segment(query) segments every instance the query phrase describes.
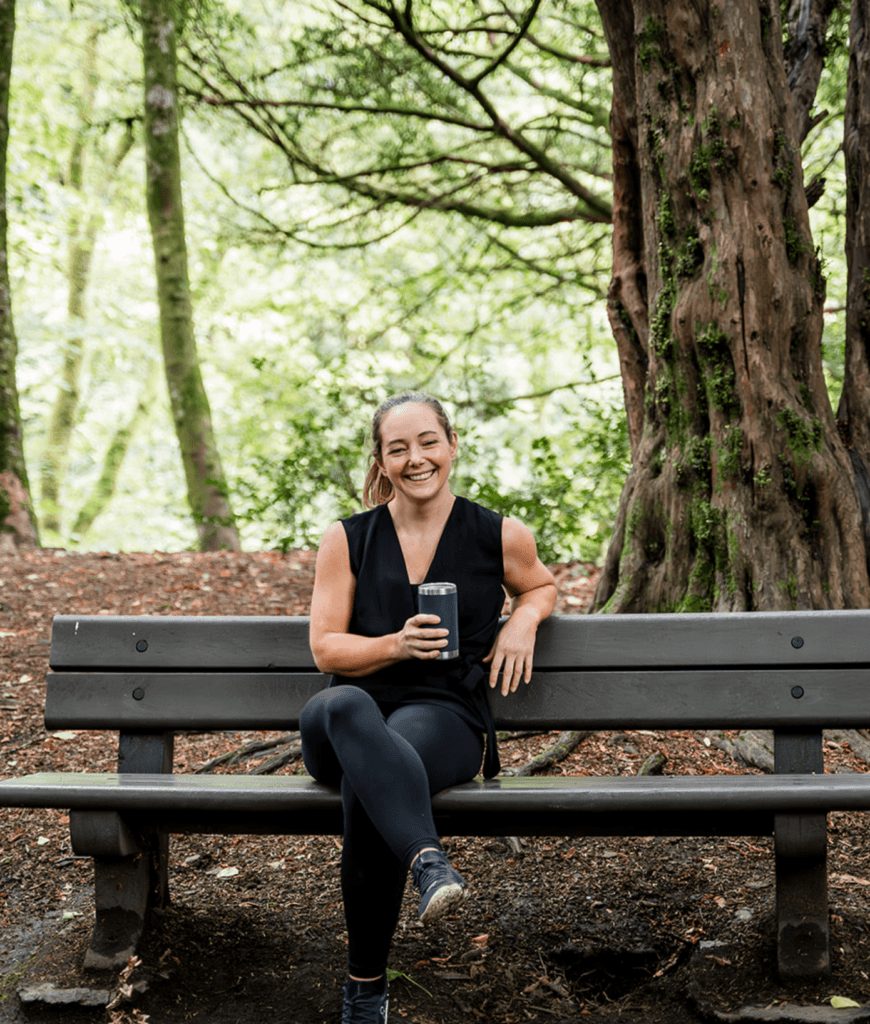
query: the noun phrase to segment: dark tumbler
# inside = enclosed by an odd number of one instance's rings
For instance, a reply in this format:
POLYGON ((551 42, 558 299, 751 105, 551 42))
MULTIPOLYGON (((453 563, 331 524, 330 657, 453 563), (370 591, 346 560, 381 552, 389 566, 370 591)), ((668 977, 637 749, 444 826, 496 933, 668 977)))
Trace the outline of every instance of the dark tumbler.
POLYGON ((444 660, 457 658, 459 654, 458 606, 456 585, 449 582, 422 583, 418 589, 418 613, 438 615, 440 619, 439 628, 448 628, 447 646, 439 651, 439 658, 444 660))

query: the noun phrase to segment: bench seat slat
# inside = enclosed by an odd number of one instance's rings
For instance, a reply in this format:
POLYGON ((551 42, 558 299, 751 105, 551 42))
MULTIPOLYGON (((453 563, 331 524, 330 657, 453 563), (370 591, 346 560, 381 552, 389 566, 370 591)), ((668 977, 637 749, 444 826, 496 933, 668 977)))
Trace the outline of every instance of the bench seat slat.
MULTIPOLYGON (((774 775, 629 777, 563 776, 477 780, 449 788, 432 797, 435 814, 484 814, 493 809, 521 815, 543 811, 554 818, 578 814, 653 812, 679 809, 683 813, 713 809, 743 812, 774 809, 778 813, 864 810, 870 798, 870 774, 816 775, 774 775)), ((314 808, 334 809, 340 805, 340 791, 319 784, 306 776, 201 775, 89 773, 84 774, 42 773, 0 782, 0 805, 129 811, 193 810, 253 813, 314 808)))
MULTIPOLYGON (((865 638, 870 630, 870 609, 791 612, 712 613, 599 616, 554 616, 540 625, 535 652, 535 664, 544 670, 578 665, 598 668, 736 666, 765 666, 858 665, 870 663, 870 650, 865 638)), ((308 618, 285 616, 62 616, 54 617, 50 662, 54 669, 204 670, 209 669, 310 670, 315 667, 308 643, 308 618)))
MULTIPOLYGON (((542 808, 527 814, 495 808, 482 815, 479 809, 465 813, 436 811, 434 818, 438 834, 444 836, 566 836, 579 837, 602 836, 674 836, 713 837, 732 836, 771 837, 774 827, 774 811, 745 811, 707 810, 687 815, 681 811, 636 812, 628 815, 619 811, 552 817, 542 808)), ((253 835, 340 835, 342 831, 341 810, 308 808, 305 812, 227 812, 215 813, 182 811, 137 812, 133 821, 136 826, 167 834, 253 835)))
MULTIPOLYGON (((578 728, 610 729, 639 728, 683 729, 696 728, 795 728, 811 720, 817 728, 864 728, 870 719, 870 668, 837 669, 657 670, 535 672, 531 684, 506 698, 491 692, 492 709, 499 728, 560 730, 578 728)), ((45 721, 47 728, 173 730, 216 729, 296 729, 299 715, 307 700, 327 683, 321 673, 110 673, 56 673, 47 676, 45 721)))

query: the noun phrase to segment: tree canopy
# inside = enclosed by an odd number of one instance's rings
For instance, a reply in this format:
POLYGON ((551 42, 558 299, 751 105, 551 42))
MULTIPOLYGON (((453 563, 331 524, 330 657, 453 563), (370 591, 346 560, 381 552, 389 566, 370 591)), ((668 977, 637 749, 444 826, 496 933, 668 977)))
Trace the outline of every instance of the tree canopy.
MULTIPOLYGON (((623 353, 619 364, 605 319, 614 227, 632 195, 638 215, 650 208, 637 183, 621 195, 611 133, 611 101, 629 64, 665 93, 674 79, 675 28, 658 9, 638 4, 620 51, 612 27, 591 2, 409 4, 316 1, 309 3, 190 4, 179 51, 187 235, 199 351, 225 467, 245 543, 313 544, 328 519, 358 508, 369 413, 385 394, 411 385, 445 397, 464 441, 457 482, 468 494, 531 522, 549 557, 600 557, 614 527, 632 439, 636 463, 644 408, 663 388, 653 381, 626 418, 621 380, 632 380, 623 353)), ((62 523, 50 542, 117 547, 193 544, 165 398, 151 399, 124 442, 126 455, 111 501, 82 538, 70 531, 99 479, 119 428, 134 418, 131 397, 145 387, 157 352, 142 180, 140 64, 129 9, 55 6, 44 0, 18 40, 15 60, 29 71, 13 100, 10 163, 11 261, 21 344, 19 359, 28 460, 40 463, 65 345, 82 335, 81 394, 61 496, 62 523), (136 142, 118 171, 95 246, 85 330, 57 302, 66 285, 63 260, 75 211, 98 199, 99 167, 131 128, 136 142), (93 108, 81 133, 80 71, 86 39, 100 33, 93 108), (67 176, 76 139, 84 139, 83 188, 72 195, 67 176), (145 488, 151 502, 146 524, 135 510, 145 488), (51 62, 40 41, 57 38, 51 62)), ((836 403, 845 378, 846 208, 841 145, 849 32, 842 6, 818 5, 819 16, 801 22, 797 5, 780 23, 778 9, 757 15, 777 37, 782 75, 803 98, 801 129, 795 100, 795 181, 808 186, 811 224, 794 243, 823 257, 828 293, 815 316, 826 323, 818 368, 836 403)), ((689 136, 710 149, 712 101, 699 95, 689 136)), ((699 256, 677 208, 677 241, 668 245, 687 270, 699 256)), ((701 283, 705 289, 713 267, 700 216, 701 283)), ((719 450, 725 438, 699 433, 704 451, 719 450)), ((712 602, 718 583, 698 595, 712 602)), ((710 158, 711 188, 720 171, 710 158)), ((745 42, 731 34, 732 55, 745 42)), ((676 201, 675 182, 662 183, 676 201)))

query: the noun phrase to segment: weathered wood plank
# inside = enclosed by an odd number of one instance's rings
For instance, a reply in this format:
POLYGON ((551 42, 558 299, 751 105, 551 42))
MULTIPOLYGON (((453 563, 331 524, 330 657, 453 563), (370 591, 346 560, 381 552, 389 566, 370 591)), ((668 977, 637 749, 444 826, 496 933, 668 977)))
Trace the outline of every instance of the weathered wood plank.
MULTIPOLYGON (((637 728, 726 728, 863 727, 870 719, 870 668, 789 670, 603 671, 535 672, 531 683, 506 698, 495 692, 489 693, 498 728, 551 730, 637 728)), ((326 677, 318 673, 243 672, 225 673, 128 672, 82 673, 49 673, 46 682, 46 728, 137 729, 296 729, 300 712, 309 698, 326 684, 326 677)))
MULTIPOLYGON (((680 811, 684 814, 707 810, 746 812, 775 810, 779 813, 870 809, 870 775, 856 774, 830 775, 777 775, 622 777, 574 776, 517 777, 474 781, 448 788, 432 798, 436 814, 484 814, 501 810, 507 814, 547 816, 555 824, 564 817, 616 812, 627 815, 642 811, 680 811)), ((175 775, 100 773, 72 774, 47 772, 0 782, 0 805, 130 811, 175 811, 279 812, 340 806, 340 792, 303 776, 175 775)))
POLYGON ((326 685, 328 677, 316 672, 301 673, 261 672, 205 673, 87 672, 81 673, 50 673, 46 679, 45 725, 47 729, 78 728, 120 730, 297 729, 300 712, 310 697, 326 685))
MULTIPOLYGON (((556 616, 541 624, 535 658, 538 669, 569 667, 608 668, 623 667, 784 666, 853 665, 870 664, 870 609, 839 611, 766 612, 723 614, 556 616)), ((54 669, 92 668, 189 670, 214 668, 268 670, 313 669, 309 646, 307 617, 127 616, 57 616, 54 621, 50 662, 54 669)))
POLYGON ((105 668, 144 671, 159 669, 184 669, 315 670, 308 640, 308 618, 283 616, 78 616, 57 615, 53 621, 50 663, 53 668, 105 668))

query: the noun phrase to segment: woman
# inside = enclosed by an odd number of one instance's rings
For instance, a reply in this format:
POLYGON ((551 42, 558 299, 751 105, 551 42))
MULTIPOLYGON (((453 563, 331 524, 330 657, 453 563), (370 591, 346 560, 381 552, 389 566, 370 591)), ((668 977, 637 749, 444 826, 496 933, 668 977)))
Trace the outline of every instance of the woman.
POLYGON ((344 835, 341 875, 348 939, 349 978, 345 986, 342 1024, 383 1024, 387 1015, 386 959, 399 914, 408 868, 420 893, 420 918, 425 924, 445 914, 461 899, 464 881, 442 852, 431 812, 431 794, 476 776, 485 750, 484 774, 491 778, 499 769, 494 729, 486 693, 486 681, 506 695, 530 680, 537 625, 551 613, 557 593, 553 577, 538 558, 534 539, 527 527, 450 493, 449 475, 459 442, 441 405, 430 396, 405 393, 386 400, 376 413, 372 425, 372 464, 363 493, 369 510, 332 525, 325 533, 318 554, 311 611, 310 643, 318 670, 332 675, 329 685, 307 703, 300 720, 305 767, 318 781, 342 787, 344 835), (447 633, 436 616, 417 613, 417 587, 425 581, 453 581, 458 590, 460 658, 438 659, 447 633), (498 631, 505 591, 513 598, 510 618, 498 631))

